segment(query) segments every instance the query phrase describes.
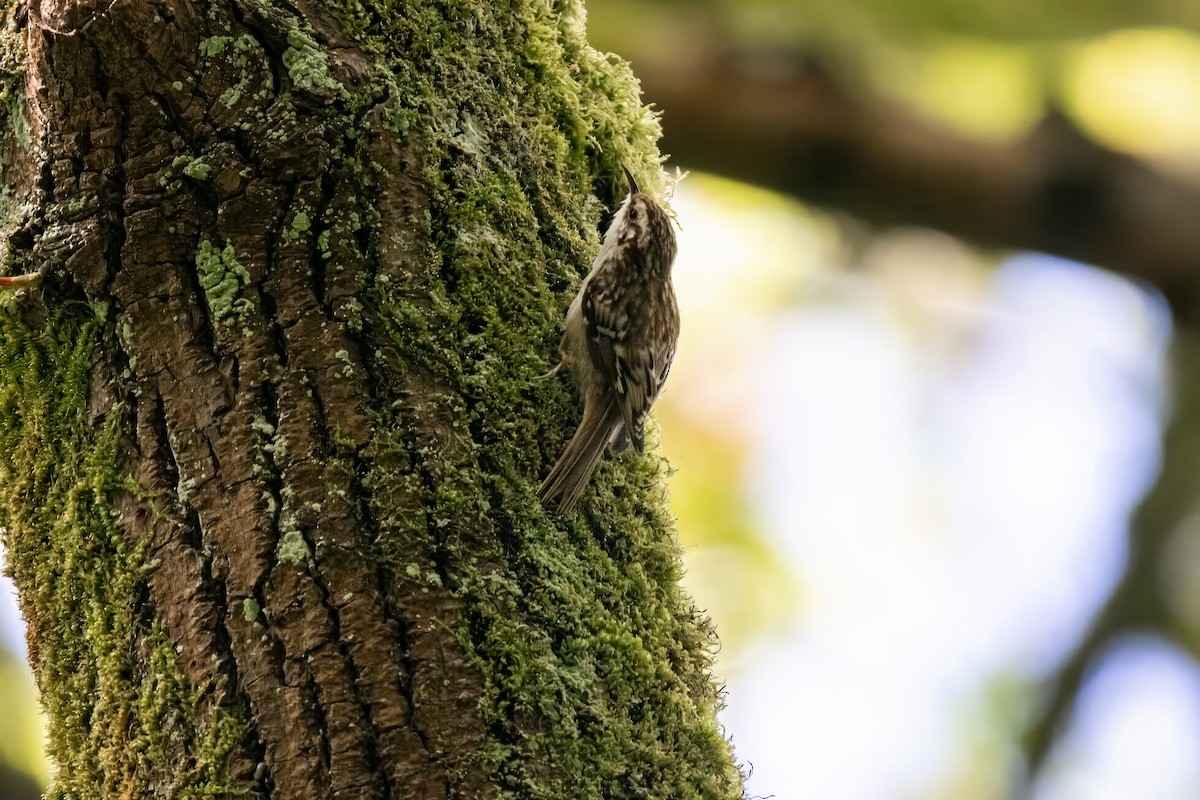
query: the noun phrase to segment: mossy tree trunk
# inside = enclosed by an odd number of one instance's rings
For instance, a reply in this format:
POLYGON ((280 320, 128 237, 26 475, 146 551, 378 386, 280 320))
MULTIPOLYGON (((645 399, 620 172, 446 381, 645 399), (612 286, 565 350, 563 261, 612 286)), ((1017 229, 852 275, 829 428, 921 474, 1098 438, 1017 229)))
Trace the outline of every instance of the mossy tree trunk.
POLYGON ((400 0, 316 4, 246 0, 37 0, 12 10, 4 36, 3 221, 9 272, 42 271, 42 287, 10 297, 0 316, 0 523, 22 604, 57 768, 54 798, 268 796, 281 798, 604 797, 740 797, 742 780, 715 719, 719 696, 708 672, 713 635, 677 585, 680 555, 663 504, 661 463, 652 455, 605 464, 578 513, 564 518, 542 510, 533 491, 579 416, 568 384, 534 379, 554 358, 560 317, 592 256, 620 162, 655 175, 657 123, 643 108, 627 66, 586 46, 578 1, 400 0))

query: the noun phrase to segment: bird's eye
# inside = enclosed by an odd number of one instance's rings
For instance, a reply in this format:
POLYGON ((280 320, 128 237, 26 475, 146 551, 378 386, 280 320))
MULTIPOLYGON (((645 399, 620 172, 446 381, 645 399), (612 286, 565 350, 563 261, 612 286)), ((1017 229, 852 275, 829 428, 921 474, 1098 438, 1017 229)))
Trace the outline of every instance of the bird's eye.
POLYGON ((630 209, 628 215, 628 219, 634 221, 638 219, 638 214, 636 209, 630 209))

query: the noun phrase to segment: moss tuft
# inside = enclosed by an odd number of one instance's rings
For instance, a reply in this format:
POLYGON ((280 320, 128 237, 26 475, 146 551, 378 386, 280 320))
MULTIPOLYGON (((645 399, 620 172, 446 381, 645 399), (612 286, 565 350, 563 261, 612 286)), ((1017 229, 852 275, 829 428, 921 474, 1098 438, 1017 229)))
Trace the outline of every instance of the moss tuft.
MULTIPOLYGON (((362 330, 363 371, 346 349, 334 380, 371 378, 374 409, 369 443, 351 431, 332 442, 354 456, 381 568, 416 597, 452 593, 462 618, 453 632, 482 683, 483 767, 501 798, 741 797, 741 778, 715 716, 722 698, 708 671, 715 642, 710 626, 679 587, 680 552, 661 492, 666 465, 652 452, 603 464, 576 514, 563 518, 540 507, 534 489, 578 419, 577 399, 566 380, 534 381, 553 361, 562 315, 596 251, 605 215, 623 193, 619 165, 628 164, 651 190, 660 189, 657 118, 642 105, 629 65, 586 45, 579 0, 330 0, 325 5, 376 60, 353 95, 337 78, 328 51, 297 21, 288 30, 284 80, 263 82, 271 57, 250 34, 211 36, 199 45, 206 71, 237 76, 216 106, 248 105, 237 127, 277 142, 315 105, 333 122, 318 132, 330 144, 328 176, 356 176, 360 196, 350 209, 298 202, 278 233, 284 244, 307 241, 325 266, 318 286, 348 331, 362 330), (410 155, 404 162, 421 190, 390 201, 412 205, 404 230, 381 231, 370 119, 380 117, 410 155), (400 263, 380 263, 364 288, 339 284, 348 251, 364 257, 393 244, 405 237, 400 263), (270 110, 288 123, 266 125, 253 104, 279 85, 270 110)), ((198 713, 201 688, 184 685, 170 643, 147 615, 145 552, 123 539, 113 524, 113 498, 130 489, 121 469, 122 411, 88 409, 94 349, 121 347, 104 317, 83 305, 60 308, 36 330, 0 316, 0 525, 36 641, 52 751, 61 772, 53 797, 228 796, 229 755, 246 734, 246 721, 218 709, 198 713)), ((220 350, 251 307, 250 276, 230 244, 202 240, 194 260, 220 350)), ((262 496, 283 531, 275 555, 284 564, 307 570, 314 555, 300 528, 293 486, 262 496)), ((252 423, 256 467, 285 460, 289 441, 261 417, 252 423)), ((198 182, 207 179, 206 163, 188 157, 175 168, 198 182)), ((258 599, 242 598, 241 616, 259 618, 258 599)))
POLYGON ((715 640, 710 626, 679 587, 680 553, 661 491, 666 465, 656 455, 629 456, 603 464, 577 513, 565 519, 541 509, 533 490, 578 418, 577 401, 567 381, 534 381, 553 362, 561 317, 595 253, 606 212, 624 194, 619 165, 628 164, 651 190, 661 190, 657 118, 643 106, 628 64, 587 46, 580 2, 483 4, 469 0, 401 1, 369 6, 375 14, 346 21, 370 39, 389 75, 385 119, 396 134, 419 143, 428 170, 421 176, 431 199, 427 230, 431 271, 416 271, 414 286, 382 274, 368 289, 362 306, 379 311, 370 328, 381 396, 404 395, 413 370, 426 370, 436 384, 445 433, 426 431, 421 414, 382 410, 370 448, 367 479, 383 559, 418 592, 437 584, 412 553, 435 548, 438 582, 453 591, 465 613, 457 635, 486 684, 480 709, 491 739, 484 748, 504 798, 742 797, 742 779, 716 719, 722 700, 709 672, 715 640), (417 497, 423 516, 387 504, 393 497, 417 497))
POLYGON ((109 408, 94 425, 88 406, 95 349, 115 345, 115 335, 92 306, 71 303, 54 310, 35 330, 10 315, 0 315, 0 451, 0 530, 10 572, 21 592, 22 611, 35 635, 30 652, 49 723, 48 750, 58 766, 49 798, 89 800, 119 796, 147 796, 150 790, 177 797, 219 796, 233 793, 229 757, 246 732, 245 722, 206 702, 204 688, 188 686, 181 676, 176 654, 163 631, 152 621, 146 601, 148 564, 144 546, 128 542, 114 524, 116 499, 140 491, 121 469, 122 407, 109 408))

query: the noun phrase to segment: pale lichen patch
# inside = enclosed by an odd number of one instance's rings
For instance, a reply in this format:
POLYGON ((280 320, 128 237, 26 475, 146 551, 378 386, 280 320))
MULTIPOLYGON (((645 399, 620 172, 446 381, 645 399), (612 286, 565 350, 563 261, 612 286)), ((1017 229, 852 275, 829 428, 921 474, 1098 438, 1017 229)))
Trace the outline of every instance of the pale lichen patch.
POLYGON ((289 530, 281 536, 276 552, 276 556, 279 562, 293 566, 300 567, 307 565, 311 557, 311 551, 302 533, 297 530, 289 530))
POLYGON ((253 303, 242 295, 242 290, 250 282, 250 275, 237 260, 233 245, 227 244, 222 248, 206 240, 200 243, 195 260, 198 278, 214 321, 218 323, 232 324, 235 319, 252 311, 253 303))
POLYGON ((243 617, 248 622, 255 622, 260 614, 261 608, 260 604, 253 598, 244 598, 242 605, 243 617))
POLYGON ((299 23, 293 22, 288 35, 288 48, 283 52, 282 60, 294 85, 301 89, 326 89, 344 93, 346 88, 330 73, 328 58, 324 49, 318 45, 312 37, 300 27, 299 23))

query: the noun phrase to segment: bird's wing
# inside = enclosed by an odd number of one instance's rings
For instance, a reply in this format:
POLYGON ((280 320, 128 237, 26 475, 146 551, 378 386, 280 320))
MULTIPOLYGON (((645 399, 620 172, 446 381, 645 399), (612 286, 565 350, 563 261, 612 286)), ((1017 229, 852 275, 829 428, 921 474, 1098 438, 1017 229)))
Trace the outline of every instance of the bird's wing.
POLYGON ((612 386, 622 415, 626 434, 640 453, 644 447, 644 420, 669 371, 675 348, 674 335, 655 335, 655 318, 640 320, 635 317, 642 310, 629 293, 630 289, 610 275, 599 274, 588 286, 583 296, 582 311, 586 326, 589 350, 595 364, 612 386))

